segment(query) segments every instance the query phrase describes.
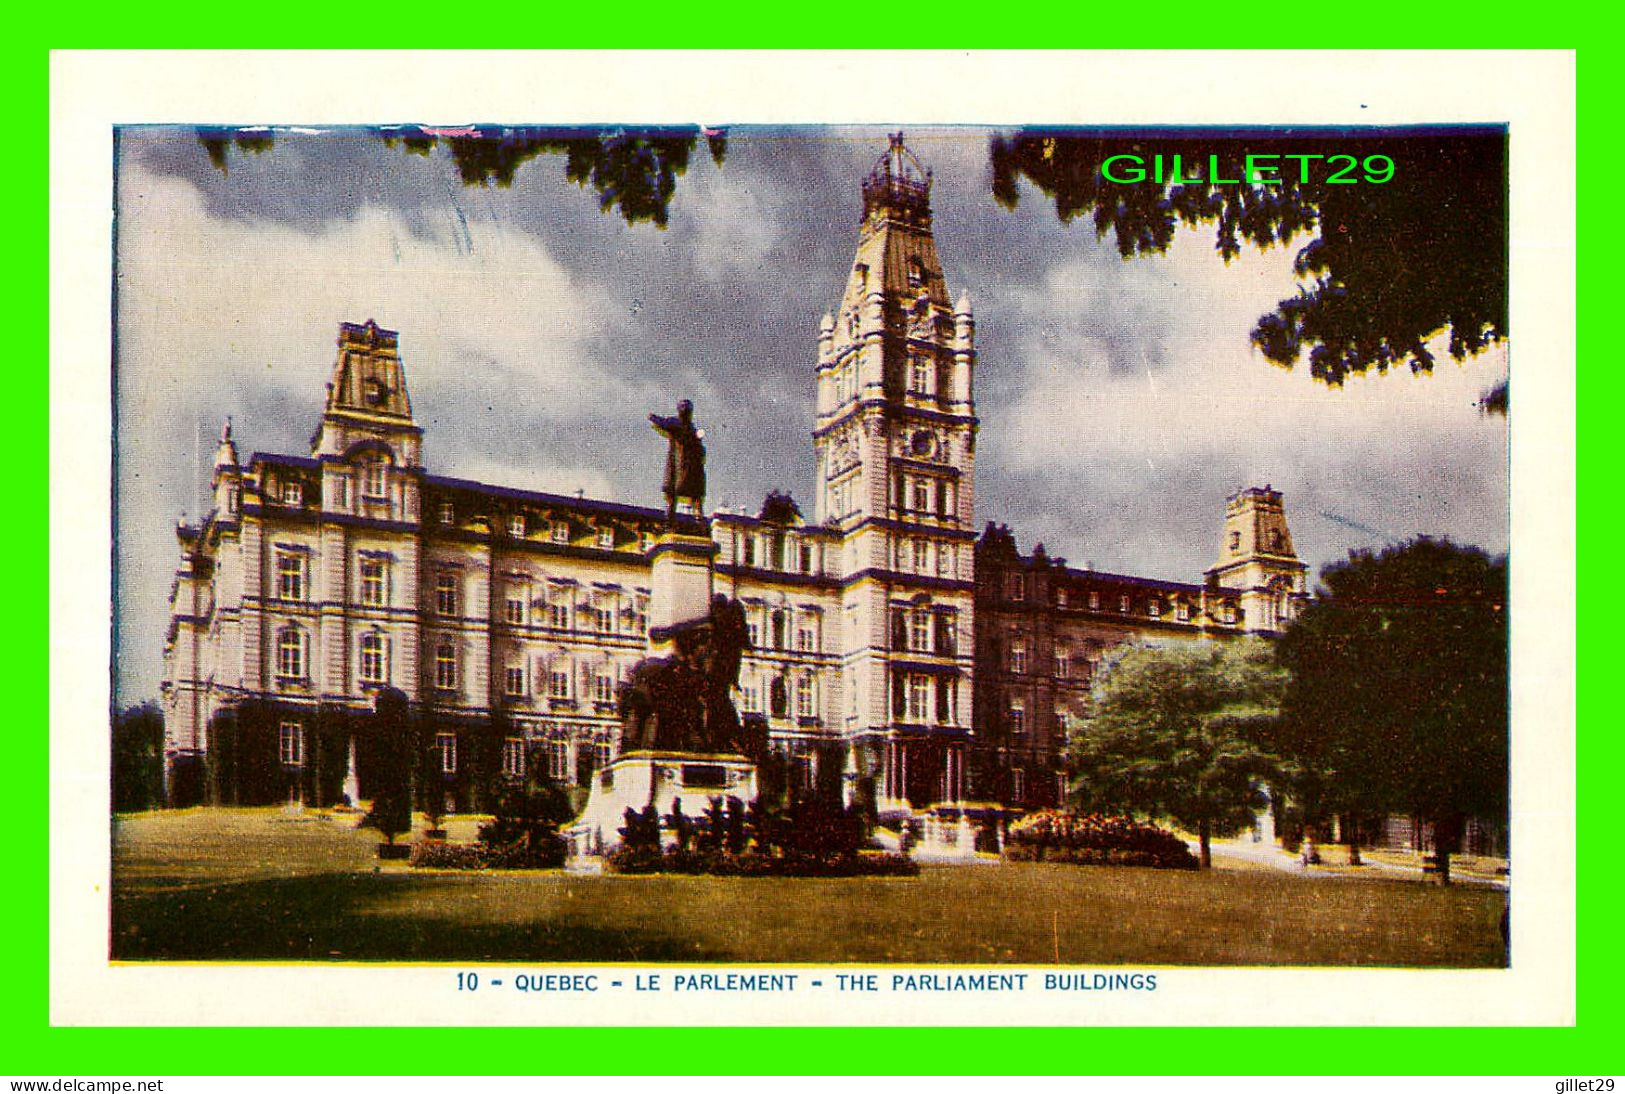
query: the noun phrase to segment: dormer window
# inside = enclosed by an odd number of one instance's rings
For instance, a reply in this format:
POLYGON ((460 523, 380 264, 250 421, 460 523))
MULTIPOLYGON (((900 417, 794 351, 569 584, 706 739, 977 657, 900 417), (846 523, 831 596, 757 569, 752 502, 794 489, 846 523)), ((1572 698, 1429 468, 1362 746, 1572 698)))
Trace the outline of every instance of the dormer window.
POLYGON ((298 506, 302 504, 302 485, 297 482, 283 482, 281 492, 281 497, 283 504, 291 506, 298 506))
POLYGON ((560 544, 568 544, 570 540, 570 531, 568 521, 564 520, 554 520, 550 528, 550 535, 552 542, 560 544))
POLYGON ((525 536, 526 532, 526 519, 524 514, 520 513, 510 515, 508 521, 508 529, 510 536, 521 538, 525 536))
POLYGON ((598 529, 596 539, 598 547, 604 549, 612 549, 614 545, 614 533, 613 528, 608 527, 598 529))
POLYGON ((447 501, 439 503, 438 512, 439 522, 444 525, 453 525, 455 518, 455 510, 452 502, 447 501))

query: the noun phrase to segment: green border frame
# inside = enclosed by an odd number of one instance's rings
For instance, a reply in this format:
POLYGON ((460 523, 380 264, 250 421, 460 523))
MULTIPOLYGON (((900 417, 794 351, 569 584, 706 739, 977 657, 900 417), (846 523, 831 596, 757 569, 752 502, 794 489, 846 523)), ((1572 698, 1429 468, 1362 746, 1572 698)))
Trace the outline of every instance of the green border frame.
MULTIPOLYGON (((1564 1028, 1263 1029, 1246 1038, 1231 1028, 1049 1028, 908 1030, 904 1049, 897 1029, 641 1029, 635 1055, 560 1054, 555 1029, 435 1029, 432 1053, 417 1050, 408 1036, 386 1053, 356 1050, 372 1042, 356 1028, 273 1029, 52 1028, 47 1012, 47 768, 49 595, 46 587, 48 507, 48 322, 25 322, 7 377, 15 415, 6 484, 14 520, 0 550, 17 581, 11 601, 20 613, 0 634, 24 697, 7 730, 23 775, 11 783, 13 835, 0 921, 9 956, 0 991, 0 1027, 7 1031, 0 1072, 11 1076, 236 1074, 248 1063, 298 1074, 527 1074, 548 1067, 579 1074, 653 1074, 698 1069, 746 1074, 1530 1074, 1617 1075, 1620 953, 1609 943, 1622 908, 1620 872, 1611 859, 1622 745, 1602 714, 1607 692, 1597 686, 1606 619, 1597 608, 1579 625, 1577 671, 1594 683, 1578 692, 1578 934, 1577 1026, 1564 1028)), ((408 45, 447 17, 446 9, 370 3, 344 11, 337 41, 332 8, 303 3, 282 10, 274 27, 254 24, 258 11, 189 5, 159 15, 153 10, 75 8, 74 29, 14 28, 3 76, 15 118, 46 122, 45 142, 28 127, 10 137, 5 182, 14 216, 6 279, 16 314, 48 316, 48 235, 49 49, 84 47, 63 37, 126 47, 346 45, 375 33, 383 46, 408 45)), ((1355 15, 1329 3, 1269 16, 1277 31, 1316 27, 1315 44, 1341 47, 1522 48, 1532 39, 1549 49, 1589 43, 1576 63, 1581 103, 1579 157, 1602 148, 1603 89, 1619 57, 1612 28, 1557 23, 1545 9, 1383 2, 1362 4, 1355 15)), ((514 4, 481 8, 482 29, 520 28, 524 46, 735 48, 851 48, 869 41, 848 31, 868 24, 858 5, 767 13, 745 0, 643 6, 644 30, 615 40, 635 9, 548 10, 514 4)), ((939 48, 1091 47, 1100 23, 1061 3, 1009 12, 955 2, 932 5, 928 45, 939 48)), ((1601 427, 1577 441, 1579 498, 1593 500, 1578 522, 1586 547, 1577 557, 1576 587, 1606 588, 1598 557, 1620 520, 1599 489, 1614 457, 1601 427)), ((1598 313, 1582 343, 1599 346, 1607 271, 1598 246, 1586 250, 1598 313)), ((1596 193, 1616 173, 1600 161, 1576 178, 1581 198, 1596 193)), ((1170 17, 1146 28, 1147 45, 1188 38, 1170 17)), ((1597 403, 1578 398, 1590 426, 1612 409, 1599 394, 1597 403)), ((1246 24, 1218 37, 1259 41, 1246 24)))

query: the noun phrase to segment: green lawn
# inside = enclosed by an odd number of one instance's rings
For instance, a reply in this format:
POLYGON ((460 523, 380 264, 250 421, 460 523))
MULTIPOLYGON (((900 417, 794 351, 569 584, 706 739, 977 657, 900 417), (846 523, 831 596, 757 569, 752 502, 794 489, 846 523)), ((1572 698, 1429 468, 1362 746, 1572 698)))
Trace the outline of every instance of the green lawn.
POLYGON ((1504 961, 1498 926, 1504 894, 1481 888, 1449 888, 1406 880, 1317 880, 1279 871, 1220 868, 1201 873, 1023 864, 928 868, 915 879, 771 879, 581 876, 550 872, 466 875, 376 871, 376 832, 353 830, 354 818, 291 817, 278 810, 194 810, 114 821, 112 954, 115 959, 649 962, 731 961, 768 963, 1338 965, 1497 967, 1504 961))

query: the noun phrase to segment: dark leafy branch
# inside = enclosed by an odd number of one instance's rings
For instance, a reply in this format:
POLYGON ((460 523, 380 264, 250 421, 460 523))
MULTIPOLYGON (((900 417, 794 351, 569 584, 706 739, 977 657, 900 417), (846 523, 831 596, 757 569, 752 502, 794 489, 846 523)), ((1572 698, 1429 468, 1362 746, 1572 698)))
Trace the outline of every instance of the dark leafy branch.
MULTIPOLYGON (((720 166, 726 154, 726 132, 693 126, 646 129, 574 129, 480 126, 452 130, 409 126, 369 131, 388 146, 425 156, 444 143, 465 185, 511 187, 520 168, 540 155, 563 155, 567 180, 597 192, 600 210, 617 212, 630 224, 647 221, 665 227, 678 176, 685 174, 697 142, 703 137, 712 160, 720 166)), ((273 147, 273 138, 268 132, 199 129, 198 139, 217 168, 227 171, 229 146, 258 153, 273 147)))
MULTIPOLYGON (((1305 354, 1316 379, 1338 386, 1350 375, 1407 364, 1415 372, 1430 372, 1435 362, 1426 342, 1447 329, 1449 354, 1459 361, 1508 336, 1506 131, 1485 127, 1475 130, 1206 132, 1182 130, 1159 133, 1026 129, 992 140, 993 195, 1008 208, 1017 205, 1024 180, 1052 199, 1061 221, 1089 217, 1099 238, 1112 234, 1122 257, 1164 253, 1181 226, 1214 225, 1216 249, 1228 262, 1247 244, 1262 249, 1302 241, 1293 264, 1305 287, 1258 320, 1250 337, 1266 358, 1289 369, 1305 354), (1149 168, 1159 152, 1164 158, 1163 181, 1110 182, 1100 167, 1113 155, 1138 155, 1149 168), (1215 180, 1244 180, 1247 154, 1317 158, 1264 161, 1282 181, 1277 186, 1215 180), (1373 155, 1389 157, 1395 168, 1387 182, 1370 182, 1363 166, 1373 155), (1328 155, 1348 155, 1360 166, 1338 182, 1328 181, 1345 163, 1328 163, 1328 155), (1182 181, 1175 182, 1169 169, 1174 152, 1182 154, 1182 181)), ((1505 392, 1486 396, 1486 409, 1505 412, 1505 392)), ((1124 178, 1130 161, 1113 171, 1124 178)))

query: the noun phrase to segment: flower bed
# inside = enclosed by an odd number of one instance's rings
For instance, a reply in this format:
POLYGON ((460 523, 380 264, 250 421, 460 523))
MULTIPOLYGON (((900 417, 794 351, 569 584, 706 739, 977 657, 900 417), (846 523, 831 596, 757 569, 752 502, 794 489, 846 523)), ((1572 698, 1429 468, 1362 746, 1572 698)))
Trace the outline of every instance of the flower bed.
POLYGON ((650 849, 620 847, 605 857, 605 868, 610 872, 628 874, 675 873, 681 874, 750 877, 778 876, 789 877, 917 876, 919 866, 906 855, 863 852, 820 855, 800 854, 771 855, 753 851, 734 854, 723 851, 682 850, 675 847, 660 851, 650 849))
POLYGON ((1013 861, 1052 862, 1086 865, 1121 865, 1173 869, 1198 869, 1199 862, 1182 839, 1166 830, 1128 818, 1090 814, 1081 816, 1053 811, 1042 811, 1023 818, 1011 826, 1005 849, 1005 857, 1013 861))

